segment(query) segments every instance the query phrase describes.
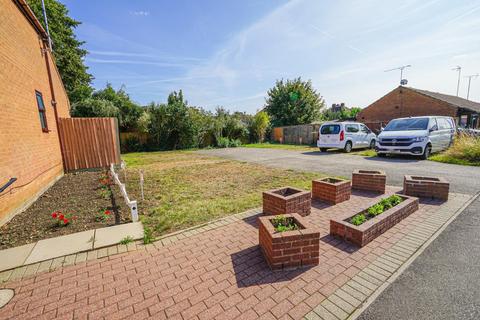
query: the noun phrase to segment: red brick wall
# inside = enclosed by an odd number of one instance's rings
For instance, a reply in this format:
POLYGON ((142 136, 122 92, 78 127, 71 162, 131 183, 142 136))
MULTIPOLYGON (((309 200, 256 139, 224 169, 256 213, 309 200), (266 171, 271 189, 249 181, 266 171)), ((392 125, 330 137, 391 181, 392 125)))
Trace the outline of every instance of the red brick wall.
POLYGON ((386 185, 386 175, 383 171, 379 171, 376 174, 375 171, 355 170, 352 174, 352 189, 353 189, 378 192, 385 193, 386 185))
POLYGON ((336 204, 350 199, 351 193, 351 182, 347 180, 336 183, 329 183, 324 181, 324 179, 318 180, 312 180, 312 198, 315 199, 327 202, 327 203, 336 204))
POLYGON ((412 116, 417 116, 438 115, 456 117, 456 108, 450 106, 446 103, 418 93, 410 89, 403 87, 398 87, 389 93, 362 110, 357 116, 357 120, 367 125, 373 130, 378 129, 376 123, 381 123, 386 124, 391 120, 396 118, 412 116))
MULTIPOLYGON (((15 213, 50 184, 63 173, 62 162, 53 106, 44 54, 42 50, 42 42, 39 36, 12 0, 0 0, 0 121, 1 125, 0 136, 0 185, 4 184, 12 177, 17 177, 17 181, 0 195, 0 225, 4 223, 8 217, 15 213), (48 127, 51 131, 47 133, 42 132, 35 96, 35 89, 42 93, 46 111, 48 127)), ((50 61, 59 117, 69 117, 69 102, 59 76, 50 56, 50 61)))

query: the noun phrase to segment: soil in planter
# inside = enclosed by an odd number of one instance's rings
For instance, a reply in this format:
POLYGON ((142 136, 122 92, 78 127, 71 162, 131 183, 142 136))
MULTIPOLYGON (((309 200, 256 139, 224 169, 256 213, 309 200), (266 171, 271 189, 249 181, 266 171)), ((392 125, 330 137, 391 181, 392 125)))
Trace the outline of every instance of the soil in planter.
POLYGON ((295 190, 290 188, 286 188, 274 192, 274 193, 285 197, 296 194, 300 192, 299 190, 295 190))
POLYGON ((4 249, 18 246, 44 239, 108 226, 131 221, 130 212, 123 199, 117 185, 111 185, 112 197, 102 196, 101 191, 100 178, 104 175, 104 171, 85 171, 66 174, 25 211, 17 215, 10 221, 0 228, 0 249, 4 249), (51 215, 56 211, 60 211, 65 214, 70 214, 78 218, 65 226, 58 226, 51 215), (97 221, 96 217, 107 208, 113 213, 104 221, 97 221))
POLYGON ((332 178, 324 178, 326 179, 322 179, 321 181, 329 183, 334 184, 345 181, 343 180, 332 178))
POLYGON ((386 211, 396 206, 405 200, 397 195, 394 195, 387 198, 383 199, 379 202, 354 216, 344 220, 354 225, 358 226, 375 217, 382 214, 386 211), (395 198, 398 203, 392 202, 395 198))
POLYGON ((279 216, 270 220, 275 229, 276 232, 283 232, 288 231, 297 230, 301 229, 293 217, 287 217, 279 216))
POLYGON ((358 173, 363 174, 380 174, 380 172, 378 171, 360 170, 359 169, 358 173))

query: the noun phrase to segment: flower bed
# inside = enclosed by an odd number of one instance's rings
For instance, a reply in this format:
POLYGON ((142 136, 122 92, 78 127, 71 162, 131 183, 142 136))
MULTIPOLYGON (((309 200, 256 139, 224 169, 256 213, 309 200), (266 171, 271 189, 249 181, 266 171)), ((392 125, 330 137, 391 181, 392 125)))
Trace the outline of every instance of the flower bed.
POLYGON ((329 177, 321 179, 312 181, 312 198, 334 204, 336 204, 350 199, 351 193, 351 182, 348 180, 339 179, 329 177))
POLYGON ((342 217, 330 220, 330 234, 334 236, 338 236, 359 246, 364 246, 389 229, 406 217, 418 209, 418 198, 402 195, 394 195, 381 201, 374 205, 352 216, 342 217))
POLYGON ((272 270, 286 269, 304 266, 315 265, 319 264, 319 247, 320 231, 296 213, 279 216, 267 216, 259 217, 259 243, 266 260, 269 266, 272 270))
POLYGON ((381 193, 385 193, 386 185, 386 176, 385 172, 378 170, 355 170, 352 174, 352 188, 355 189, 368 191, 372 191, 381 193))
POLYGON ((404 178, 403 190, 406 195, 414 196, 419 197, 434 198, 446 201, 448 200, 449 190, 449 182, 444 179, 445 178, 435 177, 415 176, 405 175, 404 178))
POLYGON ((303 216, 309 215, 311 210, 311 192, 291 187, 286 187, 263 192, 263 215, 277 215, 282 214, 297 213, 303 216))

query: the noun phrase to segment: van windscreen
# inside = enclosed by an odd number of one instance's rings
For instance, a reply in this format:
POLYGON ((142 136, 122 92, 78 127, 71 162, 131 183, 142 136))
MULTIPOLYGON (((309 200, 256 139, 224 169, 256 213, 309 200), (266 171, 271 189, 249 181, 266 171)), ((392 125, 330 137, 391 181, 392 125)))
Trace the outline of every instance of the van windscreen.
POLYGON ((321 128, 320 133, 325 135, 332 134, 339 134, 340 130, 340 125, 334 124, 330 124, 332 125, 323 125, 321 128))
POLYGON ((399 131, 420 130, 426 130, 428 127, 429 119, 427 118, 412 118, 410 119, 399 119, 393 120, 385 127, 384 131, 399 131))

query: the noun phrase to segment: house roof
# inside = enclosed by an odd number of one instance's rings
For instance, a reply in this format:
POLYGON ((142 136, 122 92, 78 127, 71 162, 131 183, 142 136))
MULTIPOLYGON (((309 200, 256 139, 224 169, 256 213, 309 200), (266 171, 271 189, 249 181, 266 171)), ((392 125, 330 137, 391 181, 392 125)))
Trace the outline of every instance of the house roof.
POLYGON ((444 94, 441 93, 418 89, 410 87, 405 87, 418 93, 447 103, 453 106, 470 110, 476 112, 480 112, 480 103, 462 98, 461 97, 444 94))
POLYGON ((48 35, 47 33, 31 9, 28 5, 25 0, 13 0, 13 1, 24 15, 35 30, 41 37, 44 41, 48 41, 48 35))

